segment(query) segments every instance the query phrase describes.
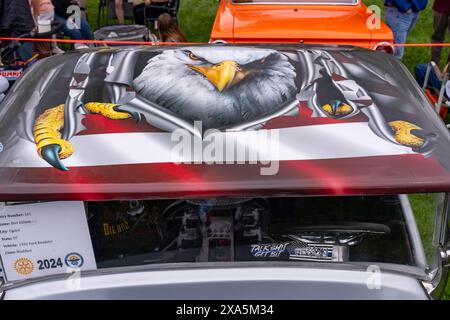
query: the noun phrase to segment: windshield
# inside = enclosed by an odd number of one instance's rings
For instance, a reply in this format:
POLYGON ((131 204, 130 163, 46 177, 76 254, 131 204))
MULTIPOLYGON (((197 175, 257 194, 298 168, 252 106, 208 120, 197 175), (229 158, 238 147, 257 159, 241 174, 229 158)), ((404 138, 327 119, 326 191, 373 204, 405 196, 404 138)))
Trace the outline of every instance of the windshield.
POLYGON ((224 198, 107 201, 17 202, 0 203, 0 232, 1 236, 0 259, 7 282, 45 276, 77 270, 84 271, 108 268, 181 263, 236 262, 259 263, 283 262, 295 266, 307 262, 321 263, 325 269, 329 264, 390 265, 396 269, 400 267, 416 268, 417 272, 422 273, 436 268, 436 243, 432 241, 437 200, 437 194, 414 195, 295 197, 224 198))
POLYGON ((118 202, 93 202, 88 204, 89 225, 98 267, 102 268, 156 263, 250 261, 287 261, 294 263, 301 261, 342 262, 363 261, 409 265, 413 266, 419 264, 411 243, 399 196, 373 196, 369 197, 309 197, 287 198, 177 200, 118 202))

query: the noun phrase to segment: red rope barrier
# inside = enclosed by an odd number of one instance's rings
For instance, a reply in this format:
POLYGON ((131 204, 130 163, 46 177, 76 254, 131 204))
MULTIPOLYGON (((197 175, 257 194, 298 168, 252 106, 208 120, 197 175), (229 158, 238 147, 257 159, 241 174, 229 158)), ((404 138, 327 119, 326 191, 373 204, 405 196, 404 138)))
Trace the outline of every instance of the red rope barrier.
POLYGON ((184 43, 180 42, 176 43, 174 42, 154 42, 132 41, 120 41, 98 40, 81 40, 63 39, 41 38, 28 38, 6 37, 0 37, 0 41, 9 41, 32 42, 49 42, 66 43, 77 44, 75 43, 88 44, 110 44, 114 45, 114 44, 118 45, 122 44, 123 45, 169 45, 190 44, 201 44, 199 43, 184 43))
MULTIPOLYGON (((63 39, 41 38, 28 38, 6 37, 0 37, 0 41, 42 42, 46 42, 67 43, 74 44, 78 43, 85 44, 90 44, 131 45, 183 45, 202 44, 206 43, 190 42, 153 42, 131 41, 121 41, 99 40, 81 40, 63 39)), ((380 44, 377 46, 409 47, 450 47, 450 43, 410 43, 406 44, 380 44)), ((346 43, 341 43, 344 45, 346 43)))

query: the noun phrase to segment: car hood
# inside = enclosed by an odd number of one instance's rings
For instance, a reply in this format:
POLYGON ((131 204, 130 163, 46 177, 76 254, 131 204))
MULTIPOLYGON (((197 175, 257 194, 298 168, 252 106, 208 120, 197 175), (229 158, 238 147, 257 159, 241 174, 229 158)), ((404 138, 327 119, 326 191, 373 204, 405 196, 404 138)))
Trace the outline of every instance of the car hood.
POLYGON ((34 65, 14 87, 0 107, 0 201, 25 200, 105 200, 129 198, 231 196, 241 197, 280 194, 343 195, 450 191, 450 134, 405 67, 392 56, 383 53, 349 47, 311 46, 211 46, 206 45, 86 50, 49 58, 34 65), (229 88, 215 88, 220 77, 229 79, 229 88), (126 111, 129 116, 118 120, 114 112, 116 107, 126 111))

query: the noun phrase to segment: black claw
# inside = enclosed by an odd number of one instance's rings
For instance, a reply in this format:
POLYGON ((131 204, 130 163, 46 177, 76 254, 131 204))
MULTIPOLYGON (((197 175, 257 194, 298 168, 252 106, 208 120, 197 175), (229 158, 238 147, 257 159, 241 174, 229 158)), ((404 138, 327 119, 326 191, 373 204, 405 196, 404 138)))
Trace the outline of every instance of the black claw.
POLYGON ((427 132, 422 130, 413 129, 410 133, 424 140, 423 144, 419 148, 415 148, 414 152, 415 151, 421 153, 428 153, 433 151, 436 145, 436 141, 438 137, 435 133, 431 132, 427 132))
POLYGON ((413 135, 424 140, 428 137, 429 133, 430 132, 427 132, 421 129, 413 129, 409 132, 413 135))
POLYGON ((135 119, 136 123, 142 122, 141 121, 141 114, 137 112, 130 112, 131 116, 135 119))
POLYGON ((129 111, 121 109, 121 106, 115 106, 113 109, 118 112, 123 112, 129 114, 134 120, 135 118, 136 123, 139 123, 142 119, 141 114, 137 112, 131 111, 129 111))
POLYGON ((51 144, 46 146, 41 149, 41 154, 43 159, 51 165, 56 168, 62 171, 69 171, 69 170, 61 161, 59 157, 59 153, 61 149, 60 145, 55 144, 51 144))

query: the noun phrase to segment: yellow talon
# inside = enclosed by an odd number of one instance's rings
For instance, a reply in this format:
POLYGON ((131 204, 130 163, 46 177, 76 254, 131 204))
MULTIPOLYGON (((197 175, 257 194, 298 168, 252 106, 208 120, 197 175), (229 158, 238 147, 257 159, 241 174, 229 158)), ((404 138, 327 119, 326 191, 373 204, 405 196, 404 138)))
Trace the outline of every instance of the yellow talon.
POLYGON ((131 117, 131 115, 127 113, 114 110, 114 107, 118 106, 117 104, 107 103, 89 102, 91 103, 87 103, 83 106, 90 112, 95 114, 99 114, 109 119, 116 120, 120 120, 127 119, 131 117))
POLYGON ((410 147, 420 147, 424 144, 424 140, 412 134, 410 130, 421 130, 423 129, 411 123, 404 121, 399 120, 395 121, 389 122, 390 127, 394 130, 394 137, 396 141, 403 145, 410 147))
POLYGON ((334 102, 339 104, 333 110, 333 106, 330 104, 326 104, 322 106, 323 111, 324 111, 330 116, 335 118, 339 118, 348 115, 353 112, 353 108, 349 105, 345 103, 339 102, 334 102))
POLYGON ((41 151, 43 147, 55 144, 60 146, 59 157, 60 159, 64 159, 70 156, 74 153, 74 149, 71 143, 61 138, 61 133, 59 132, 64 124, 64 105, 61 105, 47 110, 36 119, 33 130, 38 154, 42 157, 41 151))

